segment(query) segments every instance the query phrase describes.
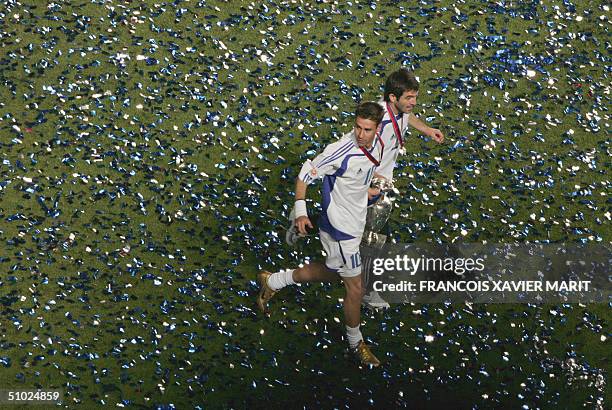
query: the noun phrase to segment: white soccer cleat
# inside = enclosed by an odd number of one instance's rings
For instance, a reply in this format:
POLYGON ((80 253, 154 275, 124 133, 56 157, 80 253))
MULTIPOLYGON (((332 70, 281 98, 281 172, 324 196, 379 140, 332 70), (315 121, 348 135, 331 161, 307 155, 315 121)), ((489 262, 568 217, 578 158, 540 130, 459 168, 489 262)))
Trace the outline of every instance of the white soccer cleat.
POLYGON ((368 307, 376 309, 385 309, 390 308, 390 304, 381 297, 379 293, 375 291, 372 291, 366 294, 365 294, 362 300, 362 304, 368 307))

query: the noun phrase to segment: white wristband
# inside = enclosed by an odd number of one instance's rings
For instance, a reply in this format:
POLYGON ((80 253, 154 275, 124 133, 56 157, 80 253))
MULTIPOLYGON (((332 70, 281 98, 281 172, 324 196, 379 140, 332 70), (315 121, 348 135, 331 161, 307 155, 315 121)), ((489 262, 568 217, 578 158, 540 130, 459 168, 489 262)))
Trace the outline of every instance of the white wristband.
POLYGON ((306 201, 304 200, 297 200, 294 207, 295 209, 295 216, 296 220, 299 217, 304 216, 308 216, 307 212, 306 201))

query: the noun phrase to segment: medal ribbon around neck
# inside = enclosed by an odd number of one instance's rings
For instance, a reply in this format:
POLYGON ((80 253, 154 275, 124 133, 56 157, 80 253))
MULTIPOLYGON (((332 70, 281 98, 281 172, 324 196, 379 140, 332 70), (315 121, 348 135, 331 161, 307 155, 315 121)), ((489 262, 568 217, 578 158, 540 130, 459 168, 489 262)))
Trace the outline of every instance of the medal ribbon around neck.
MULTIPOLYGON (((366 157, 377 167, 380 165, 380 161, 376 160, 371 154, 368 150, 361 146, 359 147, 366 157)), ((381 145, 381 160, 384 153, 384 144, 382 140, 379 132, 377 132, 376 137, 380 143, 381 145)))
POLYGON ((387 101, 386 106, 387 110, 389 114, 394 130, 396 136, 399 142, 401 148, 403 148, 403 142, 401 134, 399 127, 392 110, 388 102, 387 101))

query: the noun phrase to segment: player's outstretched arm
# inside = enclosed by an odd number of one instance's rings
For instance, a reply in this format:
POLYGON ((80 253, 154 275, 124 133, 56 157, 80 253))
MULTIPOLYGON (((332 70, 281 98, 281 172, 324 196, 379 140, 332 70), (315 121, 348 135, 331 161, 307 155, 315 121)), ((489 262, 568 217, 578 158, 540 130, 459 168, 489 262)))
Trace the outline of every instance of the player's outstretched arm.
POLYGON ((296 218, 294 222, 298 232, 301 235, 307 235, 307 227, 314 228, 307 214, 306 204, 305 200, 306 198, 307 184, 299 178, 296 178, 295 197, 295 214, 296 218))
POLYGON ((413 114, 409 116, 408 124, 413 127, 423 134, 430 137, 438 143, 442 143, 444 140, 444 136, 442 132, 438 129, 434 128, 428 126, 420 120, 413 114))
POLYGON ((295 219, 294 223, 299 234, 302 235, 307 235, 307 228, 314 228, 308 216, 305 202, 307 185, 311 184, 316 180, 332 174, 341 166, 344 156, 340 154, 353 142, 342 139, 335 143, 328 145, 321 154, 317 155, 313 160, 307 160, 303 165, 296 180, 295 197, 295 219))

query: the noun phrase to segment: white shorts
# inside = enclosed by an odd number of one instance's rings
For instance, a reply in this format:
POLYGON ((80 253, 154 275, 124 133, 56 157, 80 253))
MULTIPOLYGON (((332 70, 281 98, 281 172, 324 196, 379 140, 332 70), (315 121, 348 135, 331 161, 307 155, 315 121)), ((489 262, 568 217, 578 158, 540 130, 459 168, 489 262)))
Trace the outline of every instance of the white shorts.
POLYGON ((360 275, 362 271, 359 247, 361 242, 361 237, 348 240, 338 241, 334 239, 327 233, 323 231, 319 231, 320 240, 327 256, 326 255, 325 264, 330 270, 337 272, 342 277, 354 277, 360 275))

